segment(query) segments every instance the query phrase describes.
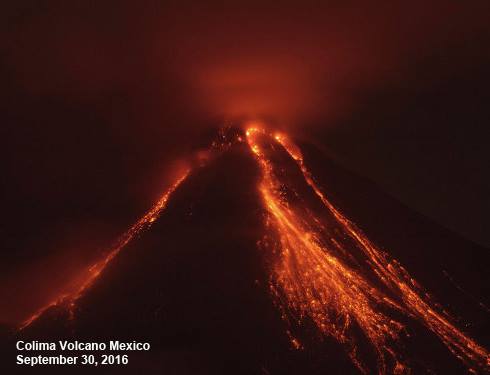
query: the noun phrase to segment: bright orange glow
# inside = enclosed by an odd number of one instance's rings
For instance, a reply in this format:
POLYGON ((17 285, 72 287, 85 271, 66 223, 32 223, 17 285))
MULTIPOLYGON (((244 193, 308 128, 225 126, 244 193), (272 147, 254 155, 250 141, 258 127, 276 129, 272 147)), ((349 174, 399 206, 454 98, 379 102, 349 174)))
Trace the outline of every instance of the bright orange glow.
MULTIPOLYGON (((300 148, 284 133, 267 131, 260 122, 253 122, 245 130, 245 137, 222 129, 218 140, 212 143, 212 149, 227 150, 237 142, 246 141, 262 172, 262 177, 258 186, 266 215, 267 234, 260 244, 272 258, 269 286, 272 295, 288 327, 286 332, 294 349, 300 349, 305 346, 293 331, 307 321, 314 324, 321 336, 330 336, 342 345, 357 368, 366 374, 370 371, 358 340, 363 336, 376 354, 378 373, 411 374, 410 364, 402 348, 402 339, 409 334, 407 322, 415 319, 437 336, 455 356, 465 364, 470 372, 490 371, 490 355, 487 351, 454 325, 452 317, 433 301, 431 296, 420 286, 398 262, 376 247, 355 224, 343 215, 326 197, 307 168, 300 148), (278 158, 288 161, 278 163, 278 158)), ((172 194, 190 174, 190 168, 186 168, 150 210, 122 235, 107 255, 87 269, 73 290, 60 296, 47 304, 23 323, 19 329, 27 327, 50 307, 59 305, 67 308, 72 317, 77 301, 94 283, 107 266, 133 238, 149 228, 160 216, 172 194)), ((212 153, 198 154, 198 162, 208 161, 212 153)))
POLYGON ((153 223, 157 220, 166 207, 169 199, 172 194, 190 174, 192 168, 189 165, 196 167, 204 166, 213 158, 229 149, 232 145, 243 140, 236 132, 230 132, 231 128, 223 127, 219 132, 216 138, 208 148, 199 150, 188 158, 176 178, 150 210, 135 223, 123 234, 119 238, 111 250, 106 253, 106 255, 76 276, 76 280, 63 292, 40 308, 27 319, 20 324, 19 330, 26 328, 41 316, 48 309, 55 306, 62 306, 67 309, 70 317, 73 318, 77 300, 93 285, 98 278, 107 266, 131 240, 151 227, 153 223))
POLYGON ((49 302, 21 324, 19 329, 24 329, 37 319, 48 309, 54 306, 61 305, 65 306, 68 310, 71 317, 74 315, 74 310, 77 301, 83 294, 97 279, 106 267, 133 238, 151 227, 151 226, 161 214, 166 207, 169 199, 171 195, 186 178, 190 174, 190 169, 185 169, 175 181, 165 192, 150 210, 117 240, 115 246, 99 261, 89 267, 81 276, 77 285, 72 292, 63 294, 59 296, 54 300, 49 302))
MULTIPOLYGON (((320 332, 334 338, 345 347, 353 363, 363 372, 369 372, 359 354, 354 331, 358 327, 364 334, 377 354, 379 372, 401 374, 410 372, 409 365, 399 349, 399 342, 405 333, 405 326, 392 316, 401 314, 408 318, 416 319, 437 335, 450 351, 467 365, 470 371, 490 368, 489 353, 452 324, 451 319, 411 277, 401 265, 373 245, 365 235, 333 206, 322 192, 305 166, 301 151, 286 135, 278 133, 271 134, 262 128, 250 127, 246 132, 250 148, 261 166, 262 176, 259 188, 267 214, 266 223, 273 233, 260 243, 275 255, 270 282, 270 289, 282 313, 283 318, 289 323, 299 324, 307 319, 313 321, 320 332), (306 183, 327 210, 320 216, 309 209, 294 186, 289 186, 282 172, 270 157, 270 149, 280 147, 294 160, 300 170, 306 183), (289 190, 294 199, 288 198, 284 190, 289 190)), ((300 348, 302 344, 288 331, 293 347, 300 348)))

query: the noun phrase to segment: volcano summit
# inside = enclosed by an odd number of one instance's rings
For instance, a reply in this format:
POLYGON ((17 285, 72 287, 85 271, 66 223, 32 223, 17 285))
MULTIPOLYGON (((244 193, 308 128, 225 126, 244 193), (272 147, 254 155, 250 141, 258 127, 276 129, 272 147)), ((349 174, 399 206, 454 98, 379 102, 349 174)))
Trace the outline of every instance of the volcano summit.
POLYGON ((81 274, 75 287, 46 304, 20 325, 15 338, 68 338, 88 341, 113 339, 150 341, 152 350, 139 358, 149 371, 171 369, 178 373, 258 373, 262 374, 371 373, 484 373, 490 371, 490 356, 474 327, 470 333, 421 285, 435 286, 437 297, 475 319, 477 328, 482 315, 476 306, 468 306, 444 294, 448 287, 440 278, 434 260, 442 252, 435 250, 427 257, 427 249, 470 251, 478 258, 481 250, 450 235, 397 205, 384 195, 315 154, 308 145, 298 145, 287 134, 272 131, 259 122, 247 123, 243 130, 223 129, 199 162, 184 168, 151 209, 132 226, 101 259, 81 274), (315 178, 313 171, 319 169, 336 187, 324 187, 325 177, 315 178), (412 230, 422 234, 418 240, 401 238, 412 230), (363 216, 377 218, 372 223, 359 221, 363 216), (357 203, 353 195, 363 196, 363 204, 357 203), (422 265, 409 260, 425 257, 422 265))

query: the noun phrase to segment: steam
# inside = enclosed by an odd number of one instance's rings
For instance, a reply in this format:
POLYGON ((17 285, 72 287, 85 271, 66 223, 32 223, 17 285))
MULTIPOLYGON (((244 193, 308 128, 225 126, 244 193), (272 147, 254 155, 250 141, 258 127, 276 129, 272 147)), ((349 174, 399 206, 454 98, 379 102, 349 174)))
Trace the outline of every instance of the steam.
MULTIPOLYGON (((12 38, 10 60, 15 79, 36 93, 56 92, 77 97, 106 94, 113 91, 122 92, 135 99, 131 102, 140 126, 148 126, 159 118, 165 120, 166 112, 177 110, 186 115, 190 112, 211 117, 267 117, 283 123, 298 124, 320 119, 331 124, 335 118, 346 114, 356 105, 368 89, 402 80, 430 51, 447 48, 454 36, 466 41, 478 33, 486 22, 478 4, 463 9, 458 5, 445 2, 426 4, 394 4, 390 2, 377 3, 377 7, 339 3, 315 7, 303 2, 301 7, 291 5, 271 6, 249 3, 244 6, 235 3, 225 7, 146 6, 133 9, 131 3, 118 3, 118 13, 110 7, 97 9, 65 6, 60 9, 64 17, 57 17, 54 11, 34 15, 12 38), (467 27, 466 20, 471 18, 473 27, 467 27)), ((186 127, 193 129, 199 121, 189 121, 186 127)), ((164 123, 161 127, 176 127, 171 123, 164 123)))

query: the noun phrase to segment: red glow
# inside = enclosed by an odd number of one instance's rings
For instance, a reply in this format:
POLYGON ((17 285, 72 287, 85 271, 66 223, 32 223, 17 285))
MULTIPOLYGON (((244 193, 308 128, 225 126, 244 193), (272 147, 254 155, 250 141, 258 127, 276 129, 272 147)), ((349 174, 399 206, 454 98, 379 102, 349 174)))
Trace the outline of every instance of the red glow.
MULTIPOLYGON (((377 354, 379 372, 410 373, 409 368, 397 344, 404 334, 405 327, 385 311, 395 311, 417 320, 439 337, 452 353, 465 363, 472 372, 490 367, 490 357, 487 351, 453 325, 451 317, 435 303, 399 263, 380 250, 349 220, 334 207, 322 192, 306 167, 300 150, 285 134, 271 133, 253 123, 246 130, 249 146, 262 168, 262 180, 258 186, 268 215, 266 223, 272 232, 261 244, 277 256, 272 271, 270 287, 284 318, 300 323, 306 318, 311 319, 321 333, 332 337, 345 346, 352 361, 363 373, 368 371, 359 355, 356 340, 352 330, 353 322, 362 330, 377 354), (316 216, 313 212, 289 201, 282 193, 285 184, 267 150, 268 145, 279 145, 295 162, 301 171, 306 182, 334 220, 333 225, 316 216), (393 299, 366 277, 367 272, 371 273, 398 298, 393 299), (362 254, 364 263, 352 262, 352 256, 362 254)), ((291 344, 297 348, 302 347, 298 340, 291 335, 291 344)), ((297 195, 293 186, 287 186, 297 195)))
POLYGON ((91 285, 95 282, 106 267, 129 242, 136 236, 142 232, 150 228, 166 207, 169 199, 171 195, 186 178, 190 174, 190 169, 188 168, 181 173, 150 210, 117 240, 116 245, 100 260, 92 265, 81 274, 72 292, 62 294, 41 308, 27 319, 20 325, 20 329, 24 329, 43 314, 46 310, 53 306, 62 305, 67 307, 72 317, 76 302, 91 285))
MULTIPOLYGON (((225 129, 220 132, 219 139, 212 144, 212 149, 225 150, 245 140, 263 172, 258 187, 266 214, 267 235, 259 244, 273 256, 269 287, 283 318, 289 325, 287 333, 294 348, 301 349, 304 345, 295 335, 293 326, 301 325, 307 319, 312 321, 321 335, 331 337, 343 345, 354 364, 365 374, 369 371, 365 359, 359 352, 358 338, 354 326, 360 329, 376 354, 379 373, 411 374, 410 364, 400 346, 408 331, 400 317, 416 320, 439 337, 449 350, 466 365, 471 372, 490 370, 490 356, 487 351, 454 325, 452 317, 435 303, 429 295, 398 262, 376 247, 355 224, 345 217, 326 197, 305 165, 301 150, 285 133, 268 131, 261 122, 252 122, 245 128, 245 137, 235 133, 231 135, 225 129), (282 152, 298 167, 300 179, 321 204, 322 214, 309 208, 307 202, 293 180, 289 180, 288 172, 271 157, 271 150, 282 152)), ((49 308, 58 305, 66 307, 72 316, 77 301, 93 284, 112 260, 134 237, 151 227, 166 207, 171 195, 189 175, 191 168, 186 168, 149 211, 121 236, 112 250, 82 274, 74 291, 60 295, 22 323, 20 329, 27 327, 49 308)), ((208 161, 212 153, 206 152, 197 155, 197 163, 208 161)))

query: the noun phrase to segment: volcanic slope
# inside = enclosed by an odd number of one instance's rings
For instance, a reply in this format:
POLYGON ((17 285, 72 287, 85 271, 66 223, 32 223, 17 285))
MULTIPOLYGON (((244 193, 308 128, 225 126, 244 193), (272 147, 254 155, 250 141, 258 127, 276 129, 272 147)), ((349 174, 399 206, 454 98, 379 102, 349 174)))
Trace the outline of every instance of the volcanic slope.
MULTIPOLYGON (((150 229, 133 238, 105 268, 98 278, 78 298, 72 311, 62 304, 49 308, 29 325, 9 338, 6 345, 10 353, 14 339, 57 340, 64 337, 81 341, 135 340, 151 342, 151 352, 130 353, 131 362, 125 367, 104 369, 110 373, 130 373, 136 369, 181 374, 340 374, 379 370, 379 363, 365 333, 354 326, 351 334, 355 337, 360 366, 353 361, 352 353, 334 337, 319 331, 313 316, 306 316, 298 321, 283 319, 286 312, 274 292, 272 275, 278 253, 263 246, 265 238, 273 237, 260 185, 265 175, 248 144, 243 141, 233 143, 233 147, 204 167, 194 168, 168 199, 167 206, 150 229)), ((310 145, 301 144, 305 162, 332 203, 363 230, 367 237, 400 262, 434 297, 456 315, 465 318, 459 324, 481 345, 488 348, 490 333, 486 312, 478 304, 487 294, 489 286, 482 283, 489 254, 483 249, 440 227, 405 207, 379 190, 375 185, 339 167, 310 145)), ((403 324, 408 334, 394 348, 402 354, 404 365, 419 373, 466 373, 467 369, 434 334, 414 319, 392 311, 389 316, 403 324)), ((280 146, 267 141, 269 156, 282 179, 281 194, 292 206, 299 193, 304 210, 322 210, 320 203, 295 162, 280 146)), ((361 268, 361 272, 370 281, 376 278, 361 268)), ((53 367, 40 370, 52 373, 53 367)), ((87 368, 77 368, 83 374, 87 368)))

